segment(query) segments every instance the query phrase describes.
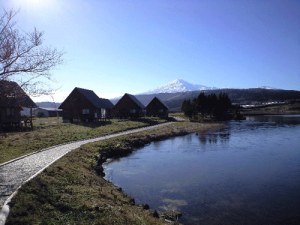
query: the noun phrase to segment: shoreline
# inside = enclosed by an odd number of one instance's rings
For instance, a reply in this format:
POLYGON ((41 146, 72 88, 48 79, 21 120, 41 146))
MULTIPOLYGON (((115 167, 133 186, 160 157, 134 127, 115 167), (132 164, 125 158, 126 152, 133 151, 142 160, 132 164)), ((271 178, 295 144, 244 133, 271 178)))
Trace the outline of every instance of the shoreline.
POLYGON ((155 209, 149 209, 149 205, 135 205, 134 199, 129 196, 119 187, 104 179, 103 164, 108 158, 124 157, 137 149, 151 142, 163 140, 176 136, 180 136, 196 132, 202 132, 224 126, 224 124, 218 123, 204 123, 178 122, 154 130, 141 132, 133 134, 84 145, 70 153, 45 170, 38 176, 23 186, 10 204, 11 210, 6 224, 23 223, 39 223, 43 222, 52 223, 63 223, 70 222, 82 224, 89 223, 102 224, 123 223, 137 224, 141 223, 152 224, 165 224, 167 216, 162 214, 160 219, 155 209))
MULTIPOLYGON (((188 129, 184 130, 180 130, 176 132, 173 132, 160 135, 150 136, 143 136, 138 134, 139 137, 133 140, 127 142, 128 144, 127 148, 124 152, 124 149, 120 151, 116 150, 111 151, 107 152, 100 153, 100 157, 98 160, 96 170, 99 175, 105 180, 115 186, 115 188, 124 194, 124 197, 128 197, 127 193, 123 191, 122 187, 117 186, 112 182, 104 178, 105 176, 103 164, 105 163, 109 163, 108 160, 112 161, 119 158, 126 157, 133 153, 134 151, 138 151, 144 147, 144 146, 153 142, 166 140, 170 138, 188 135, 189 134, 196 133, 196 134, 218 129, 226 125, 218 123, 217 127, 212 127, 201 130, 193 130, 195 129, 190 130, 188 129)), ((176 222, 178 218, 182 217, 182 213, 177 211, 173 212, 170 211, 158 212, 154 209, 150 209, 148 203, 144 203, 142 204, 136 205, 144 210, 151 210, 149 214, 156 218, 162 218, 171 222, 176 222)), ((135 200, 136 199, 129 197, 131 204, 135 205, 135 200)), ((210 125, 215 124, 210 122, 210 125)))

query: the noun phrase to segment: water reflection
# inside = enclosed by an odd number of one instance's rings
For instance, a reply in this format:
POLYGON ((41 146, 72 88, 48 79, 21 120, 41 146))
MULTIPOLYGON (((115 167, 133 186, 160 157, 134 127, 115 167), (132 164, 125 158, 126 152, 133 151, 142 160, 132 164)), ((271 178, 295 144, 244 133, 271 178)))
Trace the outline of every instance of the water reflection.
MULTIPOLYGON (((107 165, 107 171, 112 170, 110 179, 135 198, 137 204, 142 203, 148 203, 150 207, 159 210, 178 210, 183 212, 183 216, 179 221, 185 224, 293 224, 300 219, 300 151, 299 147, 300 133, 300 126, 289 122, 292 120, 282 120, 278 123, 264 117, 259 121, 250 120, 239 122, 230 122, 228 127, 212 132, 195 135, 194 134, 153 143, 125 158, 107 165), (286 125, 281 122, 288 121, 286 125)), ((299 121, 299 117, 294 117, 295 121, 299 121)))
POLYGON ((209 143, 210 144, 217 144, 218 142, 225 143, 229 141, 230 135, 230 129, 227 128, 220 131, 215 131, 214 133, 200 134, 198 136, 199 141, 203 147, 209 143))

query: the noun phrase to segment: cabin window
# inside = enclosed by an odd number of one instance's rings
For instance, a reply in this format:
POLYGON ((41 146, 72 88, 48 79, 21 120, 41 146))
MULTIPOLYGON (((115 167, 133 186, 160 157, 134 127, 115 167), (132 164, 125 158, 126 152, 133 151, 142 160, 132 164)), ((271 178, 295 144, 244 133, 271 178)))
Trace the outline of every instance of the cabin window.
POLYGON ((7 108, 7 116, 15 116, 15 108, 7 108))
POLYGON ((132 113, 136 113, 136 109, 132 109, 131 108, 130 113, 134 114, 132 113))
POLYGON ((163 113, 163 109, 159 109, 159 113, 163 113))
POLYGON ((89 114, 90 113, 89 109, 83 109, 83 114, 89 114))
POLYGON ((101 108, 101 117, 104 118, 106 117, 106 109, 105 108, 101 108))

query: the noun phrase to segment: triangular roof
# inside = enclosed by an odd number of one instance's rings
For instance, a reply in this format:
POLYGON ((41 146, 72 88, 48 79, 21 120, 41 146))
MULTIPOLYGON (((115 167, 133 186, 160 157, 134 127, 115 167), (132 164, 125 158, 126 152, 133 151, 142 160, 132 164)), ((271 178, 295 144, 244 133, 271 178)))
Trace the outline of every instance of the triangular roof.
POLYGON ((163 107, 164 106, 166 109, 169 109, 158 97, 154 97, 149 103, 146 107, 146 108, 151 105, 154 101, 159 101, 163 107))
POLYGON ((108 99, 100 98, 91 90, 80 88, 77 87, 76 89, 78 89, 93 105, 97 108, 113 108, 113 105, 108 99))
POLYGON ((135 96, 127 93, 125 93, 124 97, 126 95, 130 97, 141 109, 144 109, 145 107, 135 96))
MULTIPOLYGON (((95 108, 113 108, 113 105, 108 99, 100 98, 94 93, 94 91, 77 87, 74 88, 74 89, 68 97, 76 90, 78 90, 81 94, 86 97, 88 101, 92 103, 95 108)), ((60 107, 59 108, 64 104, 62 103, 60 107)))
POLYGON ((32 101, 32 100, 23 90, 16 82, 11 81, 1 80, 0 83, 0 106, 3 107, 19 107, 34 108, 38 106, 32 101))

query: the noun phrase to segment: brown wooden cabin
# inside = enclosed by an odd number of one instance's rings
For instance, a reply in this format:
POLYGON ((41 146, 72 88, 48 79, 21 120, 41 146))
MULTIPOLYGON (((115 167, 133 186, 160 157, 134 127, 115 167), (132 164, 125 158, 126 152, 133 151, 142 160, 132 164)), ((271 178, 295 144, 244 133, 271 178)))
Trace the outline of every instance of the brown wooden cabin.
POLYGON ((113 113, 115 117, 122 118, 134 118, 134 119, 143 117, 144 115, 145 117, 145 106, 134 96, 127 93, 117 102, 113 109, 113 113))
POLYGON ((151 101, 146 107, 146 116, 151 117, 164 117, 162 118, 168 117, 168 110, 169 110, 167 106, 162 103, 157 97, 154 97, 151 101))
POLYGON ((59 107, 62 111, 63 122, 87 122, 105 120, 108 118, 110 118, 111 110, 113 107, 113 105, 108 99, 100 98, 91 90, 76 87, 59 107))
MULTIPOLYGON (((32 100, 23 90, 16 82, 2 80, 0 83, 0 128, 3 130, 8 130, 12 128, 18 128, 22 126, 22 121, 21 112, 22 108, 31 108, 31 115, 32 113, 32 108, 38 107, 32 100)), ((25 123, 29 122, 32 126, 32 118, 30 117, 25 118, 25 123)))

